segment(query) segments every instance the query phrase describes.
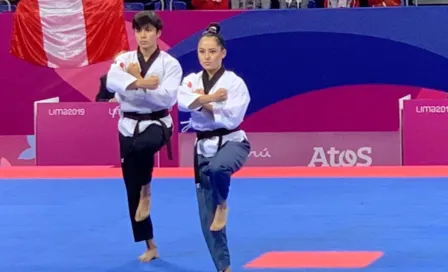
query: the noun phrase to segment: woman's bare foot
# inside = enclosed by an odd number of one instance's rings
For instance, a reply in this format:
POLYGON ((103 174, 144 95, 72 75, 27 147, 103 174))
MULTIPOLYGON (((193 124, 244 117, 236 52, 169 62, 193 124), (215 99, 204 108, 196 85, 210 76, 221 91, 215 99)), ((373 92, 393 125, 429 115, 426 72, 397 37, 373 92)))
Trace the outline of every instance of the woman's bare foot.
POLYGON ((215 211, 214 219, 210 227, 210 230, 213 231, 219 231, 224 228, 227 222, 228 209, 226 203, 224 203, 222 204, 217 206, 216 213, 215 211))
POLYGON ((141 255, 139 256, 139 260, 142 262, 149 262, 160 257, 156 246, 152 239, 148 241, 146 241, 147 248, 145 252, 141 255))
POLYGON ((139 203, 135 216, 135 220, 138 222, 145 220, 149 215, 150 214, 151 202, 150 183, 146 185, 142 186, 139 203))

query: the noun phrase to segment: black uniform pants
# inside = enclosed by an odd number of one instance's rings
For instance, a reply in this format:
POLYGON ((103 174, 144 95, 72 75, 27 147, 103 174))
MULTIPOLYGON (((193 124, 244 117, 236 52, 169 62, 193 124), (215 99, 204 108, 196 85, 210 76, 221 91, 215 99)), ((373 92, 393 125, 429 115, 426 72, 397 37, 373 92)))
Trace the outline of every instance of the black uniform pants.
POLYGON ((119 138, 121 162, 121 167, 127 194, 129 213, 135 242, 150 240, 154 238, 152 221, 150 216, 145 220, 138 222, 135 221, 135 216, 139 203, 141 190, 142 186, 151 182, 154 165, 154 156, 166 143, 163 132, 162 127, 156 124, 152 124, 147 129, 136 136, 132 137, 125 137, 120 133, 119 138))

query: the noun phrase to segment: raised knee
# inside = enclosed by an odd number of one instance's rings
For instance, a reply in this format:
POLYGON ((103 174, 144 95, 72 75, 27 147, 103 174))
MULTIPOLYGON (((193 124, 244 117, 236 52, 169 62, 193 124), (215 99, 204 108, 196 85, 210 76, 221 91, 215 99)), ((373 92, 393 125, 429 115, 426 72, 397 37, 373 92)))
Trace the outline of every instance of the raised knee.
POLYGON ((230 175, 230 168, 227 167, 223 165, 218 165, 210 164, 209 167, 209 174, 213 176, 228 175, 230 175))

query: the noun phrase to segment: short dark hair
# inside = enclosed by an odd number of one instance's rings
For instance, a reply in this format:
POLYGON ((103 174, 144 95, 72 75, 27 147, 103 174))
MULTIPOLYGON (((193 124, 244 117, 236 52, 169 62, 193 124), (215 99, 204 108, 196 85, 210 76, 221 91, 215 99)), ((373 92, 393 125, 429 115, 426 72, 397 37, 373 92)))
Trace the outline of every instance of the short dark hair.
POLYGON ((141 11, 134 16, 132 23, 132 28, 135 30, 140 30, 147 25, 152 25, 158 31, 162 30, 163 28, 163 24, 161 20, 157 14, 153 11, 141 11))
POLYGON ((221 27, 218 23, 210 23, 206 29, 203 33, 201 37, 201 39, 204 37, 214 37, 216 40, 217 44, 223 48, 224 50, 225 46, 225 41, 223 37, 220 33, 221 27))

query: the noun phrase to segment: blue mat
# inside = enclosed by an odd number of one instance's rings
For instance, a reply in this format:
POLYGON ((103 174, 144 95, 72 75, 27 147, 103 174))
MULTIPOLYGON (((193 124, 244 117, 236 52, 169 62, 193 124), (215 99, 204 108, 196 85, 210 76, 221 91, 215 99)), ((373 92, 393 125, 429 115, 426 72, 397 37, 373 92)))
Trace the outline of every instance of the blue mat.
MULTIPOLYGON (((234 271, 250 271, 242 266, 267 251, 307 251, 324 250, 349 251, 353 250, 384 251, 384 256, 363 271, 423 272, 448 271, 448 179, 234 179, 231 189, 229 223, 228 230, 234 271)), ((154 180, 152 214, 155 227, 155 234, 162 258, 148 264, 140 264, 136 258, 144 249, 144 245, 133 243, 128 215, 124 186, 121 180, 0 180, 0 272, 122 272, 155 271, 180 272, 206 272, 215 271, 201 233, 195 196, 195 187, 191 179, 166 179, 154 180)), ((289 271, 353 271, 357 269, 302 269, 289 271)), ((254 272, 265 271, 280 272, 282 269, 249 269, 254 272)))

